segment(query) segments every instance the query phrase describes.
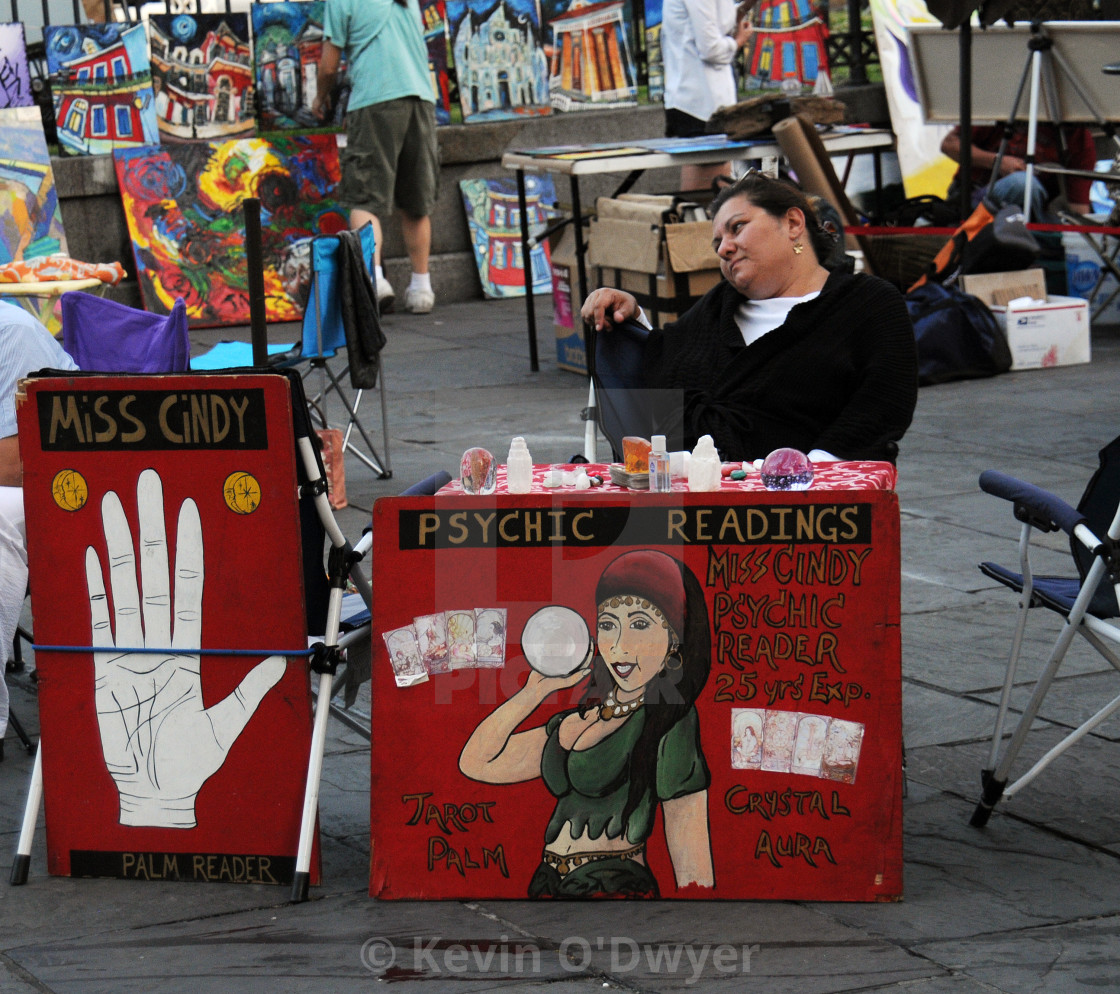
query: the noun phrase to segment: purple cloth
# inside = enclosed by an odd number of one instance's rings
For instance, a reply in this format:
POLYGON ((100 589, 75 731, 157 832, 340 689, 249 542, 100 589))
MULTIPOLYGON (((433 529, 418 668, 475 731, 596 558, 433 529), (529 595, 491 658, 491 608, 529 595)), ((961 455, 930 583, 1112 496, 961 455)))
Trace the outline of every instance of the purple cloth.
POLYGON ((169 315, 156 315, 84 292, 68 292, 61 296, 63 347, 83 371, 146 373, 182 372, 189 370, 190 347, 186 309, 183 299, 177 299, 169 315))

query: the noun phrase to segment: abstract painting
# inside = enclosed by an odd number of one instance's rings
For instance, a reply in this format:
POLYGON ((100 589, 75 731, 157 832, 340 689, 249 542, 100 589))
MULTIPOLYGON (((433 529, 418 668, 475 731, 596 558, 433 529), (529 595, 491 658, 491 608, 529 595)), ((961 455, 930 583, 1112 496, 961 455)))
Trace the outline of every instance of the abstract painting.
MULTIPOLYGON (((520 215, 516 182, 511 178, 461 180, 460 185, 484 295, 490 299, 523 296, 526 291, 521 238, 520 215)), ((526 205, 530 235, 537 234, 547 225, 551 211, 555 209, 556 197, 551 176, 526 174, 525 178, 526 190, 526 205)), ((530 249, 533 293, 551 293, 551 267, 547 241, 543 241, 530 249)))
POLYGON ((623 0, 605 0, 599 3, 586 4, 579 0, 541 0, 544 36, 551 44, 551 58, 549 88, 553 108, 562 111, 632 106, 637 103, 637 73, 634 55, 634 35, 629 4, 623 0))
POLYGON ((245 12, 225 14, 153 14, 148 18, 153 92, 160 134, 162 141, 208 140, 219 141, 250 136, 255 132, 254 83, 248 16, 245 12))
POLYGON ((548 58, 544 49, 536 0, 447 0, 446 6, 452 57, 458 81, 463 120, 468 123, 550 113, 548 58))
POLYGON ((44 42, 60 147, 63 155, 104 154, 120 148, 138 147, 158 143, 159 135, 152 89, 147 37, 143 24, 127 25, 111 23, 76 26, 44 26, 44 42))
POLYGON ((320 121, 312 111, 317 93, 317 68, 323 40, 324 0, 280 0, 280 2, 254 3, 250 5, 253 38, 256 83, 259 103, 259 128, 265 131, 286 130, 342 123, 350 87, 344 63, 340 72, 337 89, 330 102, 331 110, 326 121, 320 121))
POLYGON ((40 110, 36 107, 0 108, 0 264, 67 251, 50 157, 44 134, 40 110))
POLYGON ((260 200, 266 313, 268 321, 299 321, 303 313, 311 237, 347 229, 347 215, 332 199, 340 177, 337 142, 333 133, 268 139, 254 138, 217 143, 183 143, 114 153, 116 171, 134 251, 138 279, 146 310, 167 314, 177 298, 184 298, 193 327, 245 324, 249 319, 248 273, 245 243, 244 200, 255 197, 260 200))
POLYGON ((436 121, 437 125, 445 125, 450 123, 450 90, 451 76, 448 60, 448 36, 446 7, 445 0, 421 0, 421 14, 429 60, 429 69, 433 83, 436 121))
POLYGON ((30 74, 24 33, 22 23, 0 23, 0 108, 13 107, 25 107, 33 105, 30 74))

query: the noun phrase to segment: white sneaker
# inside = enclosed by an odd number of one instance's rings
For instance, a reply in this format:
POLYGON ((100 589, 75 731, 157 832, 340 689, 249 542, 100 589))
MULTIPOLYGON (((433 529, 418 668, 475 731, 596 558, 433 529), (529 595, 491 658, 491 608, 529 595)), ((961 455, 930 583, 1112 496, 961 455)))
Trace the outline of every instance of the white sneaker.
POLYGON ((420 289, 409 286, 405 295, 405 307, 411 314, 427 314, 433 309, 435 302, 434 292, 430 289, 420 289))
POLYGON ((387 279, 379 275, 376 279, 376 293, 379 307, 381 314, 389 314, 394 312, 395 294, 392 286, 387 279))

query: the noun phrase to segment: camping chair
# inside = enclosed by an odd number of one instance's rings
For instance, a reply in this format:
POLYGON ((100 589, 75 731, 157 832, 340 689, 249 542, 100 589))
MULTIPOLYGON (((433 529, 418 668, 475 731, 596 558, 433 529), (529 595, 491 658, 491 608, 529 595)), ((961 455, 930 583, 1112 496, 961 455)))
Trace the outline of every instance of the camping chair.
POLYGON ((183 372, 188 370, 190 349, 185 301, 177 299, 169 315, 157 315, 84 292, 68 292, 61 296, 63 347, 83 372, 144 373, 183 372))
POLYGON ((595 427, 601 430, 611 447, 613 461, 622 461, 622 438, 628 435, 647 437, 651 434, 653 413, 642 375, 643 355, 650 331, 636 322, 626 321, 605 332, 593 333, 589 353, 591 357, 589 403, 582 417, 588 421, 588 434, 585 440, 585 455, 589 462, 595 462, 595 427))
MULTIPOLYGON (((383 457, 375 446, 358 413, 365 388, 356 388, 352 401, 344 389, 341 378, 331 367, 329 361, 348 344, 341 299, 340 256, 340 238, 336 235, 315 237, 312 241, 312 268, 310 296, 304 313, 301 342, 295 345, 269 345, 269 364, 286 368, 306 367, 303 372, 305 380, 316 369, 322 376, 322 387, 307 399, 321 428, 328 427, 327 399, 332 392, 345 410, 346 422, 343 428, 343 451, 351 453, 382 479, 391 478, 391 472, 383 356, 378 354, 376 384, 380 396, 383 457)), ((252 366, 252 345, 242 342, 223 342, 191 361, 191 369, 198 371, 252 366)), ((374 241, 372 224, 359 229, 362 257, 368 273, 373 273, 374 241)), ((379 317, 375 309, 372 314, 359 315, 364 322, 371 322, 380 334, 379 317)), ((348 358, 351 365, 358 360, 348 350, 348 358)))
POLYGON ((1020 572, 986 561, 979 568, 988 576, 1019 592, 1018 612, 987 765, 981 772, 982 796, 971 818, 972 826, 984 827, 999 799, 1013 796, 1058 758, 1120 708, 1120 696, 1115 697, 1057 743, 1014 781, 1009 782, 1010 772, 1060 668, 1075 634, 1083 636, 1114 668, 1120 671, 1120 631, 1117 598, 1120 588, 1120 436, 1100 451, 1100 463, 1076 509, 1044 490, 998 472, 986 471, 979 480, 982 491, 1012 502, 1016 519, 1022 522, 1019 542, 1020 572), (1066 619, 1009 742, 1000 750, 1029 608, 1036 606, 1048 608, 1066 619), (1076 570, 1069 576, 1033 576, 1030 566, 1030 540, 1034 529, 1044 532, 1063 530, 1068 536, 1076 570))

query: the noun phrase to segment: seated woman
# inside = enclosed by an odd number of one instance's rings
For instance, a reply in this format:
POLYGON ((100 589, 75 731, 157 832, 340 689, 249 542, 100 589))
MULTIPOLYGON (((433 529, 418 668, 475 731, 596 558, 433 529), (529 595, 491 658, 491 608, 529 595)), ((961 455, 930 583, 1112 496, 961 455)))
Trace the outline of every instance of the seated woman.
MULTIPOLYGON (((724 460, 758 459, 779 447, 794 447, 816 458, 895 460, 899 441, 911 422, 917 398, 917 355, 913 331, 902 294, 890 284, 871 275, 828 271, 821 263, 834 247, 834 238, 821 227, 809 198, 793 184, 750 173, 720 192, 712 205, 714 245, 724 279, 677 321, 651 333, 645 356, 645 382, 657 395, 656 429, 678 447, 692 448, 701 435, 710 434, 724 460)), ((583 319, 601 331, 613 323, 645 318, 632 294, 603 287, 590 294, 581 311, 583 319)))

